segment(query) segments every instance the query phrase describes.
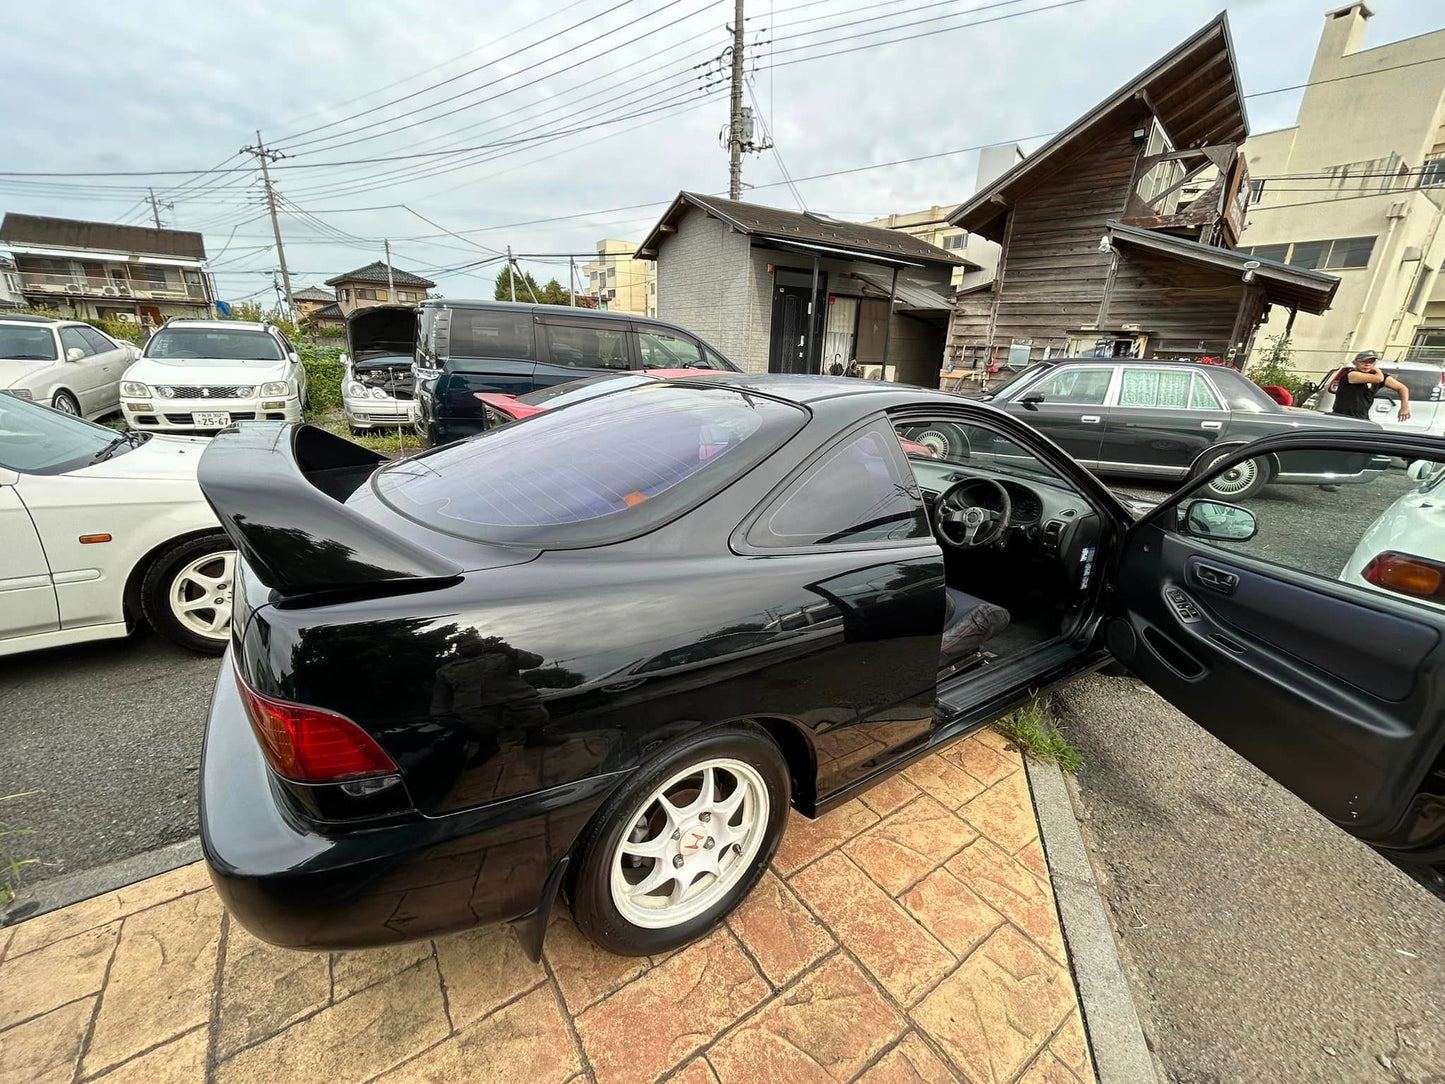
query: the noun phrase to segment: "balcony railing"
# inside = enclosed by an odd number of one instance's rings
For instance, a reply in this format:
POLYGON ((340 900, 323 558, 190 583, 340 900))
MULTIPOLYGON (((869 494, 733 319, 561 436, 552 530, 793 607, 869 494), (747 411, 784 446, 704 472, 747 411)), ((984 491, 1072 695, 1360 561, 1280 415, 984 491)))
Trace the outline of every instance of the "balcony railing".
POLYGON ((1134 185, 1120 220, 1127 225, 1178 233, 1207 244, 1234 246, 1242 229, 1249 192, 1247 167, 1235 144, 1202 147, 1141 157, 1136 172, 1134 185))
POLYGON ((177 281, 158 282, 145 279, 21 272, 20 277, 21 293, 96 298, 120 298, 150 300, 208 300, 203 284, 177 281))

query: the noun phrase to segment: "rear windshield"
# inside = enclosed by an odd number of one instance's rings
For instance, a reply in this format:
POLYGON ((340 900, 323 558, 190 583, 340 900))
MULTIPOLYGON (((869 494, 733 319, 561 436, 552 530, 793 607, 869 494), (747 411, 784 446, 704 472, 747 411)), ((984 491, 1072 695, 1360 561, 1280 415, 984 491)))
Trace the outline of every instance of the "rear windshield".
POLYGON ((607 375, 572 381, 518 397, 518 401, 531 406, 545 406, 550 409, 582 401, 613 392, 654 382, 654 378, 641 374, 607 375))
MULTIPOLYGON (((1412 402, 1439 402, 1442 398, 1442 373, 1438 370, 1407 369, 1393 370, 1386 369, 1386 373, 1402 383, 1408 390, 1412 402)), ((1392 401, 1398 399, 1398 393, 1387 387, 1381 387, 1377 393, 1378 397, 1392 401)))
POLYGON ((439 358, 489 358, 531 360, 535 358, 535 320, 530 310, 455 309, 440 309, 430 323, 434 353, 439 358))
POLYGON ((599 544, 648 530, 713 493, 769 455, 803 425, 807 414, 799 407, 732 390, 655 383, 539 414, 523 425, 505 427, 392 464, 374 475, 375 494, 392 509, 428 527, 476 540, 558 546, 599 544))
POLYGON ((180 358, 275 361, 283 358, 279 343, 271 334, 261 331, 189 328, 163 328, 152 337, 144 351, 146 358, 175 359, 180 358))
POLYGON ((0 359, 53 360, 57 358, 54 336, 49 326, 34 326, 19 324, 0 324, 0 359))

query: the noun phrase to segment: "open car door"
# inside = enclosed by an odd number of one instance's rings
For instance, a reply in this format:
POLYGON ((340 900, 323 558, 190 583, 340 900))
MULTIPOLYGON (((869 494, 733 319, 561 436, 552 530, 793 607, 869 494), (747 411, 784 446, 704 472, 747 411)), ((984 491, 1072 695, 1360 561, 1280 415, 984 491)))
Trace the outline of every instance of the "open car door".
POLYGON ((1105 635, 1115 657, 1170 702, 1340 826, 1400 861, 1425 865, 1445 861, 1445 469, 1445 445, 1428 438, 1369 433, 1333 435, 1318 430, 1255 442, 1217 466, 1218 474, 1246 459, 1296 484, 1272 483, 1234 505, 1202 497, 1207 476, 1168 499, 1129 530, 1119 555, 1105 635))

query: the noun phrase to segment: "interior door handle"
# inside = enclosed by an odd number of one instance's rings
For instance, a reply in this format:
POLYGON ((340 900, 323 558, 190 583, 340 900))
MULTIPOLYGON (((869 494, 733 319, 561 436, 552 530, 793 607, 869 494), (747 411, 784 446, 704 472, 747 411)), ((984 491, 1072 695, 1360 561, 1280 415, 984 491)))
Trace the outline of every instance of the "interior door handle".
POLYGON ((1221 430, 1224 423, 1216 421, 1205 421, 1201 423, 1201 428, 1205 430, 1221 430))
POLYGON ((1101 418, 1099 415, 1083 415, 1080 419, 1081 422, 1091 424, 1096 424, 1100 422, 1101 418))
POLYGON ((1238 583, 1237 575, 1206 565, 1200 564, 1195 566, 1195 577, 1202 586, 1226 595, 1232 594, 1238 583))

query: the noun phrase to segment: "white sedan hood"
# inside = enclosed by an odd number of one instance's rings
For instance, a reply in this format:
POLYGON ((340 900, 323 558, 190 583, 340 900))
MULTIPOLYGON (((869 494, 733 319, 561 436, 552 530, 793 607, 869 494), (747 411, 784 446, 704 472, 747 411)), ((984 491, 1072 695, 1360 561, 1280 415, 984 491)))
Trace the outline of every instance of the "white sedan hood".
POLYGON ((123 379, 151 385, 258 385, 264 382, 285 379, 288 365, 286 360, 264 361, 246 361, 207 359, 168 359, 140 358, 126 370, 123 379))
POLYGON ((201 454, 210 442, 210 438, 159 434, 152 434, 142 445, 101 462, 69 472, 73 476, 89 478, 142 479, 194 481, 201 454))
POLYGON ((24 387, 32 376, 40 370, 59 363, 53 360, 0 359, 0 389, 6 389, 16 386, 24 387))

